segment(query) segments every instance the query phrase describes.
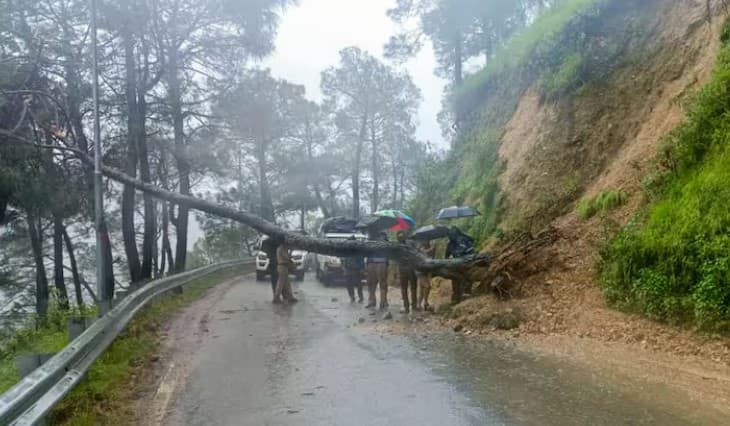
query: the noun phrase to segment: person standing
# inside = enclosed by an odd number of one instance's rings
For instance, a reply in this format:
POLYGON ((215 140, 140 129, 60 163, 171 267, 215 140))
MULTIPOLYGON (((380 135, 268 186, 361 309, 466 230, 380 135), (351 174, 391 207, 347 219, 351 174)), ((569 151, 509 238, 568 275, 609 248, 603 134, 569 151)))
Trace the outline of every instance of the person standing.
MULTIPOLYGON (((467 256, 474 253, 474 242, 472 238, 465 234, 458 228, 454 226, 449 231, 448 240, 445 256, 447 258, 455 258, 467 256)), ((452 279, 452 303, 457 304, 462 301, 464 291, 469 284, 465 281, 460 279, 452 279)))
MULTIPOLYGON (((417 309, 417 278, 414 270, 412 266, 401 262, 399 265, 399 277, 401 288, 402 297, 404 309, 403 310, 404 313, 409 313, 411 305, 414 309, 417 309), (410 290, 410 301, 409 298, 409 288, 410 290)), ((406 238, 406 233, 403 231, 399 231, 397 235, 397 239, 400 244, 408 244, 406 238)))
MULTIPOLYGON (((380 255, 367 257, 367 280, 369 295, 369 299, 367 308, 373 308, 377 306, 376 293, 378 286, 380 287, 380 309, 383 310, 388 307, 387 294, 387 257, 380 255)), ((384 239, 371 232, 369 239, 372 241, 378 241, 384 239)))
MULTIPOLYGON (((431 274, 421 272, 417 272, 417 277, 419 290, 418 303, 415 309, 420 310, 422 306, 425 311, 430 311, 429 298, 431 287, 431 274)), ((435 246, 432 245, 430 241, 425 241, 422 245, 420 249, 425 256, 429 258, 435 258, 435 246)))
POLYGON ((278 304, 282 303, 282 296, 288 303, 296 303, 298 300, 294 298, 289 277, 289 271, 291 266, 293 265, 288 244, 284 240, 277 249, 278 281, 273 303, 278 304))
POLYGON ((270 276, 272 292, 275 300, 276 298, 276 291, 278 280, 278 272, 277 251, 279 244, 274 238, 266 238, 261 242, 262 247, 262 251, 266 253, 269 262, 267 270, 270 276))
MULTIPOLYGON (((351 303, 355 303, 355 290, 357 288, 358 302, 362 304, 364 300, 362 284, 362 275, 365 268, 365 265, 363 257, 359 255, 356 255, 345 258, 345 263, 346 281, 347 289, 351 303)), ((355 241, 356 239, 353 235, 349 240, 355 241)))

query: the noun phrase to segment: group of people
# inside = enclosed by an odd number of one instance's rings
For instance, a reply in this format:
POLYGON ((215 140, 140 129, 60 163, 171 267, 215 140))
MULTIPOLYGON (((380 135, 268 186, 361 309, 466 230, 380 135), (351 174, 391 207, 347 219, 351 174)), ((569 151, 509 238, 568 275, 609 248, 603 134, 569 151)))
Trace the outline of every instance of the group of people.
MULTIPOLYGON (((388 271, 391 263, 387 257, 379 255, 364 257, 359 254, 345 258, 344 263, 347 288, 351 303, 364 303, 362 279, 365 274, 368 291, 368 301, 367 308, 374 308, 378 306, 377 293, 379 289, 379 307, 382 311, 388 308, 388 271)), ((289 274, 290 268, 294 265, 289 247, 285 240, 266 239, 261 248, 267 254, 269 261, 269 269, 274 304, 288 303, 292 304, 299 301, 293 295, 289 274)), ((417 271, 410 265, 399 262, 397 266, 398 281, 400 285, 403 304, 403 312, 430 310, 429 297, 431 289, 431 274, 417 271)), ((449 231, 445 258, 457 258, 474 254, 474 240, 454 226, 449 231)), ((469 287, 468 283, 452 279, 452 303, 460 303, 465 291, 469 287)), ((436 247, 429 241, 424 241, 418 247, 424 255, 431 258, 435 257, 436 247)), ((399 244, 410 244, 405 231, 399 231, 396 236, 399 244)), ((387 241, 387 235, 373 233, 368 237, 373 241, 387 241)))
MULTIPOLYGON (((367 308, 374 308, 378 306, 377 299, 378 289, 380 294, 379 309, 384 310, 388 308, 388 272, 391 262, 384 256, 371 256, 366 259, 358 255, 347 257, 344 263, 346 273, 347 289, 351 302, 355 304, 356 300, 363 304, 364 299, 362 283, 363 274, 365 273, 368 292, 368 301, 367 308)), ((397 263, 398 281, 400 285, 404 313, 408 313, 412 310, 418 311, 423 310, 430 311, 429 297, 431 289, 431 274, 417 271, 410 265, 403 263, 397 263)), ((455 227, 449 231, 449 240, 446 250, 446 258, 455 258, 469 255, 474 253, 474 240, 455 227)), ((469 287, 467 283, 452 279, 452 302, 457 303, 461 302, 464 292, 469 287)), ((429 241, 423 241, 418 248, 426 257, 435 258, 436 247, 429 241)), ((398 231, 397 236, 398 244, 410 244, 404 231, 398 231)), ((387 235, 371 234, 369 239, 375 241, 387 239, 387 235)))

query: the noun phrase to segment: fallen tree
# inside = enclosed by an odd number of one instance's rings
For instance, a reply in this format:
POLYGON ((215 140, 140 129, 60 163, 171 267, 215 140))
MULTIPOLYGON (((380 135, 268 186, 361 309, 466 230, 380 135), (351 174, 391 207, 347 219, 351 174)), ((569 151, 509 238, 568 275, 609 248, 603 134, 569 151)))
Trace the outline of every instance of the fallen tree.
MULTIPOLYGON (((535 237, 523 235, 492 255, 482 253, 472 257, 453 259, 433 259, 425 256, 417 249, 409 245, 385 242, 348 240, 339 241, 312 237, 288 231, 254 214, 244 211, 237 210, 192 196, 169 191, 134 178, 112 167, 102 165, 102 172, 108 178, 123 184, 129 185, 140 191, 166 201, 244 224, 280 242, 285 242, 292 247, 316 253, 344 257, 353 255, 372 256, 377 255, 386 257, 397 262, 407 264, 419 271, 449 279, 455 279, 478 283, 477 289, 485 293, 491 291, 503 297, 512 295, 515 289, 519 287, 518 270, 528 257, 539 248, 549 245, 557 239, 557 234, 554 229, 550 229, 535 237)), ((7 132, 0 131, 3 135, 38 148, 70 152, 89 167, 93 167, 93 160, 86 153, 74 148, 56 145, 38 145, 7 132)))

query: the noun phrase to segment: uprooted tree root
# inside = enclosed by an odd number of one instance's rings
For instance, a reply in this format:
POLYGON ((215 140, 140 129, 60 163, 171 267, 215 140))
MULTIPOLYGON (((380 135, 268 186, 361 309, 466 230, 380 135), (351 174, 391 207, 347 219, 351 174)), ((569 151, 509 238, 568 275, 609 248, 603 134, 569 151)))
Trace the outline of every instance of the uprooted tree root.
POLYGON ((535 235, 528 233, 521 234, 491 256, 488 267, 474 269, 469 276, 470 281, 479 283, 476 290, 479 294, 486 294, 493 293, 500 299, 505 300, 517 296, 521 291, 524 279, 540 271, 541 256, 545 256, 545 250, 554 244, 560 237, 559 231, 552 226, 535 235))

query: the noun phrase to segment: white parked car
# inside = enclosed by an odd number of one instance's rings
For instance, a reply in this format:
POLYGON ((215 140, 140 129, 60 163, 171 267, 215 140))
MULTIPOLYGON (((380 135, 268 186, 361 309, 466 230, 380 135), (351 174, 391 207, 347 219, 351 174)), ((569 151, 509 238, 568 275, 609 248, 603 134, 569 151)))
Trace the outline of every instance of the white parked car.
MULTIPOLYGON (((267 237, 261 237, 256 245, 257 252, 256 257, 256 278, 260 281, 264 280, 269 273, 269 259, 267 254, 262 249, 262 243, 269 238, 267 237)), ((302 281, 304 279, 305 271, 305 258, 308 252, 301 250, 292 250, 291 255, 294 265, 290 270, 290 274, 294 275, 298 281, 302 281)))
MULTIPOLYGON (((344 282, 345 278, 344 260, 335 256, 315 254, 315 267, 316 275, 319 281, 326 285, 331 285, 337 282, 344 282)), ((347 240, 354 236, 357 240, 362 241, 367 240, 367 236, 359 233, 326 233, 323 238, 338 240, 347 240)))

